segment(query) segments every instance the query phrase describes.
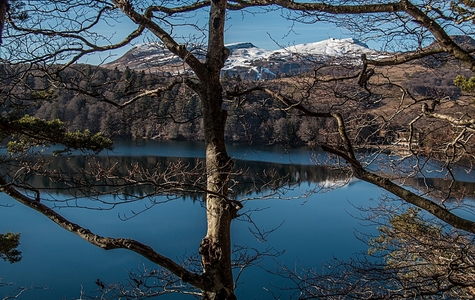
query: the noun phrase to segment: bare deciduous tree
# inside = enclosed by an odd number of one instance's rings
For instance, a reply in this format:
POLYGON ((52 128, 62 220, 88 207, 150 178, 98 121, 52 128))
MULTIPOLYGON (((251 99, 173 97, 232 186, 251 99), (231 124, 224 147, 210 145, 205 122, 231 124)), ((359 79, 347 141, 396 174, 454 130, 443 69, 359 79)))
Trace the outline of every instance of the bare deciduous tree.
MULTIPOLYGON (((229 197, 229 186, 234 164, 227 152, 225 141, 225 128, 228 115, 225 100, 238 98, 251 93, 262 93, 281 102, 279 108, 285 111, 297 111, 301 115, 329 120, 335 133, 329 137, 317 137, 317 142, 327 151, 343 159, 356 177, 381 187, 454 227, 475 234, 475 223, 456 214, 441 201, 435 201, 397 183, 396 179, 404 180, 407 176, 395 178, 372 170, 358 154, 357 147, 363 145, 358 139, 364 128, 362 122, 373 123, 381 130, 392 120, 404 116, 408 134, 408 152, 417 162, 415 167, 421 169, 420 154, 427 154, 414 146, 416 126, 426 126, 432 123, 420 123, 423 118, 435 119, 453 128, 453 139, 437 145, 443 150, 444 168, 450 177, 452 164, 456 162, 465 154, 471 154, 470 141, 473 123, 471 113, 464 114, 457 110, 454 116, 439 111, 443 99, 436 97, 416 97, 398 82, 396 66, 409 66, 414 60, 442 54, 462 63, 467 72, 475 72, 475 60, 470 50, 457 43, 451 34, 472 34, 472 4, 464 2, 432 1, 322 1, 252 0, 248 1, 232 0, 194 1, 72 0, 38 1, 28 0, 20 8, 23 17, 17 17, 19 11, 9 10, 4 30, 2 52, 4 65, 18 73, 4 79, 5 85, 2 89, 2 100, 9 110, 8 117, 16 124, 22 118, 14 114, 15 108, 33 103, 35 99, 22 98, 22 74, 44 74, 53 87, 85 94, 120 108, 126 108, 147 96, 154 96, 181 86, 198 96, 201 106, 206 154, 203 174, 205 179, 207 232, 199 247, 201 269, 187 268, 140 242, 131 239, 102 237, 77 224, 71 222, 42 202, 27 196, 7 177, 0 178, 0 185, 3 191, 18 201, 40 212, 59 225, 97 246, 107 250, 121 248, 134 251, 173 274, 204 299, 235 299, 230 227, 232 222, 239 214, 243 204, 229 197), (240 83, 223 85, 221 73, 230 51, 224 44, 227 14, 248 9, 281 9, 288 19, 304 23, 332 22, 340 26, 345 26, 367 38, 383 40, 388 47, 396 43, 400 52, 377 58, 361 57, 357 66, 353 65, 337 74, 330 72, 321 74, 316 67, 314 76, 292 81, 287 89, 272 83, 240 83), (91 74, 81 74, 78 62, 92 54, 108 55, 109 51, 128 45, 145 35, 161 42, 166 49, 180 58, 184 72, 173 81, 158 82, 154 88, 130 91, 125 83, 123 97, 116 99, 106 92, 107 84, 103 85, 104 89, 88 89, 87 80, 92 79, 91 74), (392 111, 364 118, 351 113, 351 104, 368 98, 361 95, 381 94, 396 108, 392 111), (125 18, 135 24, 135 30, 123 34, 117 42, 99 30, 104 25, 116 26, 125 18), (187 38, 174 35, 174 30, 183 24, 194 30, 196 39, 206 38, 206 46, 191 46, 187 38), (208 12, 208 25, 203 27, 182 18, 200 11, 208 12), (77 69, 85 81, 75 84, 61 76, 69 68, 77 69)), ((71 143, 72 149, 83 145, 71 143)), ((176 181, 170 181, 169 186, 176 186, 176 181)), ((63 138, 56 142, 68 144, 63 138)), ((43 135, 35 138, 49 139, 43 135)), ((147 181, 157 179, 152 175, 147 181)))

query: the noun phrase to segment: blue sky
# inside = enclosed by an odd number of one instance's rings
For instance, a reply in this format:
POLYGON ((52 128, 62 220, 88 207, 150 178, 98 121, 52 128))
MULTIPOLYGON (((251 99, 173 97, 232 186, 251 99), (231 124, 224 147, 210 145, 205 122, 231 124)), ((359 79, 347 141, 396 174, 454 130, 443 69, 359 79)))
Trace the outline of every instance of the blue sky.
POLYGON ((280 48, 276 43, 286 46, 293 44, 299 44, 324 40, 330 38, 340 38, 349 37, 348 33, 345 34, 343 30, 337 28, 333 25, 323 23, 309 24, 309 25, 297 23, 292 24, 292 22, 286 20, 280 16, 280 11, 276 11, 268 13, 253 15, 248 14, 242 19, 240 15, 236 13, 231 14, 228 23, 229 28, 226 37, 226 43, 231 43, 244 41, 248 41, 259 47, 271 50, 280 48))
MULTIPOLYGON (((320 41, 331 38, 343 38, 352 37, 348 32, 343 29, 337 28, 334 25, 322 23, 311 24, 307 25, 288 21, 283 18, 280 11, 274 11, 263 13, 252 13, 229 12, 226 29, 225 43, 252 42, 255 46, 269 50, 280 49, 279 45, 284 46, 320 41)), ((117 42, 126 34, 132 32, 137 26, 130 21, 123 18, 120 23, 113 27, 104 26, 102 33, 106 35, 114 35, 115 37, 112 41, 117 42)), ((207 24, 207 12, 200 12, 193 18, 181 21, 182 23, 189 22, 195 22, 201 25, 207 24)), ((187 36, 194 33, 193 29, 187 26, 175 28, 175 33, 179 35, 187 36)), ((128 46, 113 53, 114 57, 107 59, 110 61, 119 57, 132 47, 128 46)), ((97 55, 88 57, 87 63, 97 63, 101 58, 104 59, 107 55, 102 53, 99 57, 97 55)), ((149 34, 143 38, 139 39, 134 43, 141 43, 149 41, 153 41, 153 37, 149 34)))

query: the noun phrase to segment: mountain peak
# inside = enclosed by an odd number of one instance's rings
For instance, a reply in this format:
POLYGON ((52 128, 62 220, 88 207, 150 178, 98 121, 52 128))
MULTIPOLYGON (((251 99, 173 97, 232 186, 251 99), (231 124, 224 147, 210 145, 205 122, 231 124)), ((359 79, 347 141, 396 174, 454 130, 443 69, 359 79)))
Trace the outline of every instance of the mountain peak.
MULTIPOLYGON (((223 72, 231 76, 239 74, 242 78, 259 79, 274 78, 283 74, 290 75, 307 71, 315 62, 336 61, 345 60, 350 62, 355 60, 363 53, 377 56, 382 54, 368 48, 366 44, 352 38, 339 39, 332 38, 322 41, 289 46, 278 50, 268 50, 257 47, 252 42, 242 42, 226 44, 226 47, 231 51, 223 67, 223 72), (296 60, 295 55, 302 57, 313 57, 309 60, 296 60)), ((121 70, 127 66, 133 69, 147 69, 153 72, 163 72, 172 75, 189 71, 180 58, 173 54, 162 43, 148 43, 136 45, 123 56, 115 61, 108 64, 108 67, 117 67, 121 70)), ((200 59, 205 59, 206 46, 187 44, 188 49, 200 59)))
POLYGON ((360 46, 364 48, 369 48, 366 44, 362 42, 357 39, 351 38, 347 38, 339 39, 335 38, 331 38, 326 41, 328 41, 337 44, 341 44, 345 43, 352 44, 360 46))
POLYGON ((240 42, 236 43, 233 43, 224 45, 232 52, 234 50, 238 49, 242 49, 257 48, 256 46, 249 42, 240 42))
POLYGON ((376 51, 370 49, 367 45, 355 39, 351 38, 338 39, 336 38, 332 38, 322 41, 309 43, 290 46, 285 48, 288 52, 303 54, 314 55, 323 55, 335 57, 352 54, 371 53, 376 51))

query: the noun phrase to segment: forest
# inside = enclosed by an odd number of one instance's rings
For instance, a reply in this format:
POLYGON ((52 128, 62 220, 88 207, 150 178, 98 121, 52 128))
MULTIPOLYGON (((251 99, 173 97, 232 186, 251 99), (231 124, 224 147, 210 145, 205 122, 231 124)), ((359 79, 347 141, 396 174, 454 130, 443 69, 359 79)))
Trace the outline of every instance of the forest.
MULTIPOLYGON (((41 119, 52 120, 61 119, 71 131, 89 130, 94 133, 101 133, 109 137, 118 138, 171 140, 204 140, 201 107, 197 96, 178 87, 159 94, 148 95, 125 107, 112 106, 105 98, 120 102, 123 98, 139 94, 142 90, 155 89, 162 84, 171 82, 173 77, 165 76, 159 72, 135 71, 127 67, 120 71, 117 66, 113 69, 98 66, 78 64, 61 72, 61 80, 66 88, 55 87, 46 75, 38 75, 33 72, 24 77, 24 101, 28 114, 41 119)), ((456 61, 441 56, 411 62, 414 68, 406 70, 399 81, 388 83, 380 93, 364 90, 356 84, 348 86, 346 91, 334 93, 331 85, 327 85, 319 91, 324 93, 325 99, 319 99, 319 105, 326 103, 347 117, 352 116, 350 126, 357 127, 358 147, 365 148, 393 145, 393 151, 398 151, 398 141, 406 139, 407 119, 397 118, 383 128, 378 120, 379 116, 394 114, 395 110, 389 106, 394 100, 391 90, 403 87, 414 96, 430 98, 438 97, 450 104, 469 98, 453 83, 456 76, 468 72, 456 65, 456 61)), ((240 97, 229 97, 224 104, 229 114, 225 131, 226 141, 265 144, 281 144, 287 147, 302 145, 315 145, 331 142, 334 132, 326 123, 330 120, 310 118, 301 118, 298 112, 288 112, 280 102, 265 93, 253 93, 240 97)), ((330 63, 313 66, 323 76, 330 74, 344 76, 359 70, 353 65, 343 66, 330 63)), ((308 72, 266 81, 267 86, 278 87, 293 81, 293 87, 285 87, 289 90, 300 88, 298 84, 313 75, 308 72)), ((419 146, 427 151, 434 139, 447 134, 445 130, 422 131, 426 124, 417 129, 421 135, 419 146)), ((251 86, 257 83, 224 74, 222 81, 224 86, 251 86)))

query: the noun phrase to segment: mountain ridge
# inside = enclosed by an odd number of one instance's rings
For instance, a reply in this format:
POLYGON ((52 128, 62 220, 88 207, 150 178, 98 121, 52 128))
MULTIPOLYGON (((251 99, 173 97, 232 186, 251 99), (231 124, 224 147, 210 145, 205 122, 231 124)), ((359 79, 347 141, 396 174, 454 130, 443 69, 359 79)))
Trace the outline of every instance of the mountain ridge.
MULTIPOLYGON (((311 63, 345 59, 346 61, 358 59, 362 53, 371 56, 382 56, 379 52, 371 49, 365 44, 353 38, 340 39, 332 38, 322 41, 293 45, 274 50, 267 50, 256 46, 250 42, 240 42, 225 45, 231 51, 223 69, 223 75, 232 76, 240 76, 250 80, 273 79, 283 74, 294 75, 307 71, 311 63)), ((153 72, 163 72, 171 76, 191 72, 181 59, 166 49, 163 44, 155 43, 137 44, 121 57, 114 61, 105 65, 108 68, 114 68, 123 69, 128 68, 136 70, 149 70, 153 72)), ((189 44, 188 49, 200 59, 204 59, 206 51, 205 46, 189 44)))
MULTIPOLYGON (((365 54, 370 59, 377 59, 386 57, 397 52, 382 52, 369 48, 365 43, 353 38, 330 38, 322 41, 286 46, 276 50, 268 50, 257 46, 250 42, 240 42, 225 45, 231 51, 222 70, 222 76, 228 76, 232 77, 239 76, 243 79, 252 80, 263 80, 298 75, 310 71, 317 65, 327 64, 342 65, 359 65, 361 54, 365 54)), ((157 73, 167 76, 176 76, 182 74, 193 74, 192 70, 178 57, 165 48, 163 44, 155 43, 137 44, 118 59, 102 66, 111 69, 117 68, 122 71, 128 68, 138 71, 146 71, 152 73, 157 73)), ((475 41, 471 36, 455 35, 451 38, 463 48, 471 51, 475 50, 475 41)), ((441 54, 422 59, 421 62, 431 65, 435 68, 439 67, 446 62, 445 56, 441 54)), ((197 44, 187 44, 188 50, 200 59, 204 60, 206 55, 206 46, 197 44)), ((425 48, 439 47, 437 42, 433 42, 425 48)))

